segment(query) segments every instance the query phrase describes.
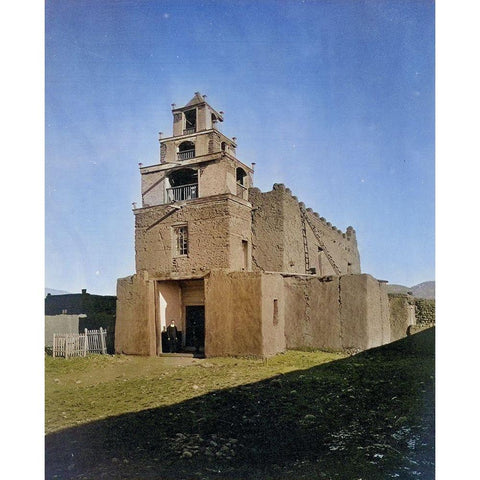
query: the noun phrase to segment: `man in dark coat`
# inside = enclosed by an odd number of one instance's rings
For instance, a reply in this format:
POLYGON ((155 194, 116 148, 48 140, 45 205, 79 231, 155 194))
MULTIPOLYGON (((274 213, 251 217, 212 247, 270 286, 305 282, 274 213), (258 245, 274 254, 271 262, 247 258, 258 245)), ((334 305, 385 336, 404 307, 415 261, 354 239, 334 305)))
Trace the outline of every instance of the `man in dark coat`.
POLYGON ((169 347, 170 353, 173 353, 177 351, 178 332, 173 319, 170 324, 166 329, 169 347))

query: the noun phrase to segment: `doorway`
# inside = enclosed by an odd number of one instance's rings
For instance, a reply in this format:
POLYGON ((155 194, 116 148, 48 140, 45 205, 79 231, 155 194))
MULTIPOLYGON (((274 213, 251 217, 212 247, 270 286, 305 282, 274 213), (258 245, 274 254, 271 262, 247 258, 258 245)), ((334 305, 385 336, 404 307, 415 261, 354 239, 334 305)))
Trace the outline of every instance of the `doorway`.
POLYGON ((193 306, 186 306, 186 326, 185 349, 194 349, 196 353, 204 352, 205 344, 205 309, 204 305, 197 305, 193 306))

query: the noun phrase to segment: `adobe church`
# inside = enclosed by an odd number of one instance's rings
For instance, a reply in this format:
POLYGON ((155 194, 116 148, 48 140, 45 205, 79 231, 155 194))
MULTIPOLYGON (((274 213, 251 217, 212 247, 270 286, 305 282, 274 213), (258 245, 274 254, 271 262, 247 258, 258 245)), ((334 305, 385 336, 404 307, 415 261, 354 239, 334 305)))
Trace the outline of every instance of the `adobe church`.
POLYGON ((272 191, 262 192, 253 186, 254 165, 243 163, 236 155, 236 138, 228 138, 218 130, 224 114, 211 107, 198 91, 184 107, 172 105, 173 135, 164 139, 160 133, 160 162, 149 166, 140 165, 142 205, 138 209, 134 204, 136 274, 117 281, 117 312, 115 346, 117 353, 157 356, 163 352, 162 334, 172 319, 181 333, 182 349, 188 351, 194 348, 194 324, 200 347, 206 357, 234 355, 270 356, 286 350, 306 347, 339 351, 368 349, 395 340, 413 321, 411 311, 405 315, 400 330, 391 324, 389 302, 385 283, 361 272, 355 229, 351 227, 341 231, 302 203, 283 184, 274 184, 272 191))

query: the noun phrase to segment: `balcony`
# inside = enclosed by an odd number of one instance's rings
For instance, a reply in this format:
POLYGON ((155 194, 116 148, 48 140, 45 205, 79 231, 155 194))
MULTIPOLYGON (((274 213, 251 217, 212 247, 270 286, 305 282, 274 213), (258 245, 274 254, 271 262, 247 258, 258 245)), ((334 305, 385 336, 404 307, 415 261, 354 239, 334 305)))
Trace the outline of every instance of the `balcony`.
POLYGON ((185 160, 190 159, 195 157, 195 151, 194 149, 192 150, 188 150, 182 151, 177 154, 177 159, 180 160, 185 160))
POLYGON ((183 130, 183 134, 185 135, 195 133, 195 127, 189 127, 191 128, 187 128, 183 130))
POLYGON ((198 198, 198 184, 191 184, 187 185, 183 185, 177 187, 167 188, 167 202, 169 203, 173 202, 193 199, 198 198))

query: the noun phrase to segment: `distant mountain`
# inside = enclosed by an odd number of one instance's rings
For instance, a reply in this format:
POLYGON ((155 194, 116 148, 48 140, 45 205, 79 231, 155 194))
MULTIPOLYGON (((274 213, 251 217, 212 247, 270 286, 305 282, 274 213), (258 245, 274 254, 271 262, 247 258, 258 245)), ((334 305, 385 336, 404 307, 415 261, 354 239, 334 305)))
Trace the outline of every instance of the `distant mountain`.
POLYGON ((56 295, 68 294, 71 292, 66 291, 53 289, 49 288, 45 288, 45 296, 49 295, 47 294, 56 295))
POLYGON ((388 293, 403 293, 405 294, 409 292, 416 298, 433 299, 435 298, 435 281, 428 281, 409 287, 404 286, 396 284, 387 284, 388 293))

